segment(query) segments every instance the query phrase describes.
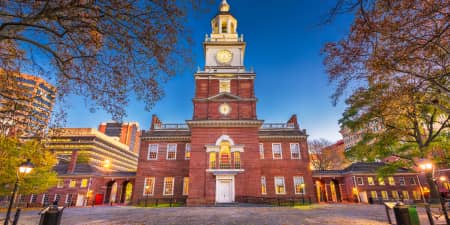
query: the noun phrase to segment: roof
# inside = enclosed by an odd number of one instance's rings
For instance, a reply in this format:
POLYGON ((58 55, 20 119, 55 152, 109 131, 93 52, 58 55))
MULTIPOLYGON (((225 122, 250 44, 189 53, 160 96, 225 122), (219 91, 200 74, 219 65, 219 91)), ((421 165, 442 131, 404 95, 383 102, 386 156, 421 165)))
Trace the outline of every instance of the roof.
MULTIPOLYGON (((371 174, 377 173, 377 170, 386 165, 388 165, 387 164, 380 162, 356 162, 358 163, 353 163, 344 169, 342 170, 319 170, 313 171, 313 176, 326 176, 335 175, 337 176, 346 174, 361 173, 373 173, 371 174)), ((398 168, 396 172, 397 173, 415 173, 406 168, 398 168)))
POLYGON ((93 166, 90 165, 85 163, 77 163, 75 167, 75 169, 73 173, 67 173, 67 171, 69 163, 65 162, 60 162, 60 163, 56 165, 53 169, 59 176, 64 175, 96 175, 119 177, 132 177, 136 176, 136 172, 123 171, 105 172, 98 169, 93 166))

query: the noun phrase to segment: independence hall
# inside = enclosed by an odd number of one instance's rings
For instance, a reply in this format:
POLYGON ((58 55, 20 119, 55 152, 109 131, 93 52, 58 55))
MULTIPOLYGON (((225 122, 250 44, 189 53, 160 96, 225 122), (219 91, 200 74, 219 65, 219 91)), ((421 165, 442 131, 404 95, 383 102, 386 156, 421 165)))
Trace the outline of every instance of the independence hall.
POLYGON ((256 103, 257 99, 254 90, 255 73, 246 69, 244 63, 246 42, 237 32, 238 21, 230 14, 230 6, 223 0, 218 15, 211 21, 212 33, 206 36, 203 44, 205 60, 204 69, 195 72, 195 95, 193 99, 194 110, 192 119, 183 124, 166 124, 159 120, 157 116, 153 116, 150 130, 142 132, 141 145, 133 199, 174 197, 175 198, 187 198, 187 205, 197 205, 239 202, 247 198, 266 197, 291 198, 315 198, 314 190, 307 146, 307 132, 301 129, 294 114, 286 123, 276 124, 266 124, 257 117, 256 103))

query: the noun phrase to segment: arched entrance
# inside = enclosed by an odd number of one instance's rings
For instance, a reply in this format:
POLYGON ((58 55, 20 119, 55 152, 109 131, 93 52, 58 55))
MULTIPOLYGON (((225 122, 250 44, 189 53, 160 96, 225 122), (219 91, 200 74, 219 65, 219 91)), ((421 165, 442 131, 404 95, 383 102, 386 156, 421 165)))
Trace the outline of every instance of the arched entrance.
POLYGON ((110 181, 107 184, 106 195, 105 193, 104 203, 112 203, 116 202, 117 190, 117 182, 114 180, 110 181))
POLYGON ((122 185, 122 191, 120 201, 122 203, 126 203, 130 202, 132 195, 133 184, 129 181, 124 181, 122 185))

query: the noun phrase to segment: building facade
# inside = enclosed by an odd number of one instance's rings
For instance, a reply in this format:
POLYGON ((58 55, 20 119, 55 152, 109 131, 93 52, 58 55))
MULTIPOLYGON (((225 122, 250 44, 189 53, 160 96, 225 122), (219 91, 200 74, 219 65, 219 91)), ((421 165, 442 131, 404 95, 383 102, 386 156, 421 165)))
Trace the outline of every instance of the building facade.
POLYGON ((88 128, 62 128, 60 129, 52 129, 45 143, 45 147, 57 156, 58 162, 54 169, 58 174, 58 183, 56 187, 50 189, 45 193, 30 196, 29 203, 34 203, 43 204, 52 203, 56 200, 61 205, 84 206, 94 204, 121 203, 125 203, 131 200, 137 165, 138 154, 130 151, 128 146, 94 129, 88 128))
POLYGON ((43 79, 38 77, 26 74, 6 74, 2 73, 0 76, 1 87, 0 102, 0 132, 3 134, 17 136, 39 136, 45 132, 49 122, 56 94, 56 88, 43 79))
POLYGON ((231 15, 229 3, 223 1, 216 17, 211 21, 212 33, 206 37, 204 43, 205 67, 194 74, 195 82, 195 95, 193 99, 194 110, 192 119, 183 124, 165 124, 153 115, 151 129, 141 134, 141 144, 134 196, 135 201, 142 198, 185 197, 188 205, 199 205, 242 201, 248 197, 277 197, 281 198, 314 197, 314 193, 309 160, 306 131, 300 128, 295 114, 286 123, 276 124, 266 124, 257 117, 256 104, 257 100, 254 89, 255 72, 245 69, 244 60, 246 43, 237 32, 238 21, 231 15))
POLYGON ((139 150, 140 136, 139 124, 136 122, 118 123, 120 122, 104 122, 106 123, 101 123, 98 128, 99 131, 111 137, 117 137, 120 142, 129 146, 130 150, 138 154, 139 150))

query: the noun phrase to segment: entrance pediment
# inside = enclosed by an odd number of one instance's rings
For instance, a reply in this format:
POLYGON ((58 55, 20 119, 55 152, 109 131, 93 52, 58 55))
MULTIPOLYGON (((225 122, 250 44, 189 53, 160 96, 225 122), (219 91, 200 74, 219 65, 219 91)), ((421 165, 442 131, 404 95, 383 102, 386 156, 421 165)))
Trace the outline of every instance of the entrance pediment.
POLYGON ((236 101, 241 100, 241 97, 228 93, 222 93, 215 95, 208 98, 207 99, 207 100, 212 101, 236 101))

